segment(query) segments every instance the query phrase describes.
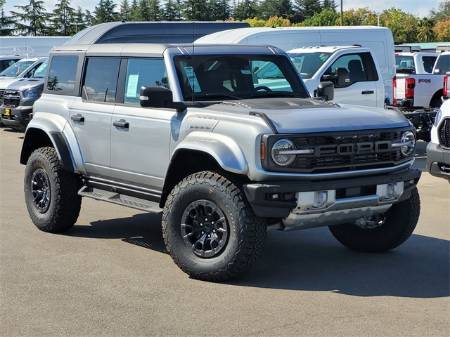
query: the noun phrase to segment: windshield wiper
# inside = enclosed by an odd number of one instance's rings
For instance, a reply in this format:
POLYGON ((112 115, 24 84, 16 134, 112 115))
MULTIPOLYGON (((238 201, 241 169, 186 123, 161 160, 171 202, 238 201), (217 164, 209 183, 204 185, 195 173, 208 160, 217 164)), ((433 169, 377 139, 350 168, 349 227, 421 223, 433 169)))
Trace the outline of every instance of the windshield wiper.
POLYGON ((268 92, 255 93, 257 94, 252 95, 252 98, 257 98, 274 97, 298 97, 294 95, 296 94, 286 92, 282 92, 272 91, 271 92, 267 91, 268 92))
POLYGON ((194 95, 194 101, 195 99, 208 98, 217 98, 215 99, 223 98, 227 98, 235 100, 240 100, 244 98, 240 97, 231 94, 225 93, 204 93, 206 94, 198 95, 194 95))

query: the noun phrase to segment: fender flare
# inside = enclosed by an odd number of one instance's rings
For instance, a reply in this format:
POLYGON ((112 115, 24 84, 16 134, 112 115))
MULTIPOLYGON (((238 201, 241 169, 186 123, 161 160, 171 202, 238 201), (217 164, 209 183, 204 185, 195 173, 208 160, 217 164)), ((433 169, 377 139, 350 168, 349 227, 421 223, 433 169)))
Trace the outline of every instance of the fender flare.
POLYGON ((71 127, 63 117, 58 115, 45 113, 40 113, 35 115, 28 125, 25 135, 20 158, 20 163, 25 165, 29 156, 36 147, 34 140, 36 134, 40 135, 45 134, 52 144, 56 151, 58 156, 62 163, 64 169, 71 172, 77 172, 84 173, 82 156, 74 133, 71 127))

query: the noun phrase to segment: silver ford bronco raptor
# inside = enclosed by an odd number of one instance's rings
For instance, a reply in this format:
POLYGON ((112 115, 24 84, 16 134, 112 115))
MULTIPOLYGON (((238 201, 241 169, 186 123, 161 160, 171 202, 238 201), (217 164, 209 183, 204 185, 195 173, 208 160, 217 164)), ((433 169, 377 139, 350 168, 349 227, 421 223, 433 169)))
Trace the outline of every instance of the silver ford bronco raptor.
POLYGON ((332 233, 342 244, 354 250, 366 252, 381 252, 397 247, 411 235, 418 221, 420 204, 417 188, 420 172, 412 167, 415 148, 415 130, 399 112, 362 107, 346 107, 326 102, 333 97, 333 85, 324 82, 318 89, 316 98, 311 98, 291 62, 284 52, 274 47, 222 45, 211 46, 140 44, 71 44, 56 48, 51 53, 43 95, 35 104, 33 118, 27 127, 20 162, 26 165, 24 185, 26 205, 33 223, 41 230, 54 233, 67 231, 76 223, 83 196, 152 212, 162 212, 163 235, 167 250, 177 265, 194 279, 221 281, 236 277, 248 270, 262 249, 268 225, 277 225, 284 229, 329 226, 332 233))

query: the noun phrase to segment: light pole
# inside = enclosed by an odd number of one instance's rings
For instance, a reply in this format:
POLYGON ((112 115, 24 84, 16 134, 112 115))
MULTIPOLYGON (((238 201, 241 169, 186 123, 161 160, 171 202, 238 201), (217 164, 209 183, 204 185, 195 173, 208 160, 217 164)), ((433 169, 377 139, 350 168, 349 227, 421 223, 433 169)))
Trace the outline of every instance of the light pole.
POLYGON ((340 0, 340 21, 342 27, 343 25, 343 0, 340 0))

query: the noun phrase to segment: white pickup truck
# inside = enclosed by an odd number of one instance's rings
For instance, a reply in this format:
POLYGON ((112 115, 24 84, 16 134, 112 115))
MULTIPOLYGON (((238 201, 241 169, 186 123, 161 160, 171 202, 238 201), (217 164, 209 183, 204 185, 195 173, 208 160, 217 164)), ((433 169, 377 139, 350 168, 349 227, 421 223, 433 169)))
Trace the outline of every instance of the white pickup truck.
POLYGON ((446 73, 450 71, 450 52, 442 52, 437 59, 431 74, 425 73, 407 73, 397 72, 394 82, 394 100, 393 105, 405 110, 428 109, 439 108, 442 103, 444 80, 446 73))
POLYGON ((320 46, 316 47, 308 47, 298 48, 288 51, 290 57, 311 95, 314 97, 320 82, 329 81, 333 82, 335 89, 334 101, 339 103, 366 106, 379 107, 383 107, 385 103, 385 86, 376 61, 373 54, 369 48, 354 46, 320 46))

